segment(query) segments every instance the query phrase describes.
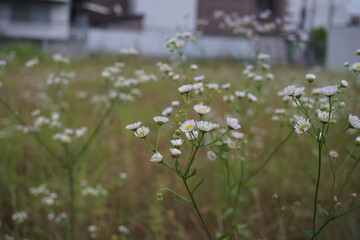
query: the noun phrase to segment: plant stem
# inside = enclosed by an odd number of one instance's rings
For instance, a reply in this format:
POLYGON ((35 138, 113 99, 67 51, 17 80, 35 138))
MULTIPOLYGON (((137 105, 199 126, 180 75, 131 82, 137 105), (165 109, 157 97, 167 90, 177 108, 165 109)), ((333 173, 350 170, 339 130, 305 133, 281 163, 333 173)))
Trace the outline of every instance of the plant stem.
POLYGON ((74 169, 74 161, 73 156, 68 145, 64 143, 65 157, 67 158, 68 162, 67 161, 68 179, 69 199, 69 240, 75 240, 76 232, 75 225, 76 227, 76 211, 75 194, 75 190, 74 169))
POLYGON ((319 158, 318 159, 318 169, 316 185, 315 195, 314 200, 314 204, 313 219, 312 224, 313 232, 315 232, 316 226, 316 214, 317 210, 318 196, 318 192, 320 183, 321 171, 321 162, 322 142, 319 142, 318 151, 319 158))
POLYGON ((199 210, 197 204, 193 195, 187 183, 186 178, 185 176, 182 176, 182 179, 188 193, 190 197, 196 212, 202 223, 205 229, 210 240, 212 240, 213 239, 209 230, 199 210))

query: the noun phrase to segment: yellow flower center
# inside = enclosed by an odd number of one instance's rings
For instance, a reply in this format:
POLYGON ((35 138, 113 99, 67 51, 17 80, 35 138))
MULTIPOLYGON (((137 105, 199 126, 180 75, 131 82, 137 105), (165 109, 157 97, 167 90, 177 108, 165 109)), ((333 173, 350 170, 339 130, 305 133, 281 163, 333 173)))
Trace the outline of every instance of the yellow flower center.
POLYGON ((141 136, 145 135, 145 133, 146 132, 142 131, 138 134, 141 136))
POLYGON ((233 143, 229 143, 230 148, 231 147, 234 147, 236 145, 233 143))
POLYGON ((305 130, 308 126, 308 124, 305 124, 301 125, 299 129, 301 132, 305 132, 305 130))
POLYGON ((204 108, 199 108, 198 111, 206 111, 206 109, 204 108))
POLYGON ((356 65, 355 67, 356 69, 360 69, 360 65, 356 65))
POLYGON ((190 124, 191 125, 186 126, 185 129, 188 130, 189 130, 194 126, 190 124))

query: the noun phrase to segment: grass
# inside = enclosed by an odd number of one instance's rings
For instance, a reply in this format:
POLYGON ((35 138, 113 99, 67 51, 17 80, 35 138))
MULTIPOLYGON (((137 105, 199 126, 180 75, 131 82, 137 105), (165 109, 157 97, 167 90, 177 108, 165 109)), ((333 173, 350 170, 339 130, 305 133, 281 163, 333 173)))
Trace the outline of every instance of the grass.
MULTIPOLYGON (((158 239, 207 239, 200 222, 189 205, 174 203, 172 194, 166 193, 164 201, 157 201, 156 194, 160 188, 169 187, 178 190, 185 195, 181 182, 168 171, 148 161, 151 154, 130 131, 125 130, 125 125, 140 120, 151 128, 155 128, 152 118, 168 106, 172 100, 181 100, 180 95, 174 95, 177 87, 167 80, 163 79, 148 83, 142 87, 143 96, 133 102, 121 103, 110 117, 77 168, 75 191, 78 197, 78 239, 89 239, 88 225, 98 225, 100 239, 158 239), (86 180, 90 186, 102 185, 109 192, 106 197, 81 196, 81 180, 86 180), (117 229, 119 225, 126 225, 130 230, 130 235, 121 235, 117 229), (119 172, 126 172, 129 177, 124 180, 119 178, 119 172)), ((0 235, 9 234, 18 238, 43 239, 65 239, 67 232, 66 222, 58 224, 46 218, 49 212, 67 212, 67 205, 66 172, 32 138, 17 131, 12 131, 7 137, 0 139, 0 220, 1 224, 0 235), (59 195, 59 206, 45 207, 40 201, 40 197, 30 195, 29 188, 44 184, 59 195), (15 224, 11 219, 11 215, 18 210, 26 210, 30 216, 23 224, 15 224)), ((240 195, 240 226, 244 239, 305 239, 302 229, 311 229, 311 223, 314 186, 309 175, 309 170, 316 171, 316 147, 303 136, 291 138, 264 170, 254 179, 247 183, 245 192, 240 195)), ((104 84, 100 74, 103 68, 113 63, 115 57, 96 57, 76 61, 65 68, 76 71, 76 79, 67 86, 64 98, 67 104, 63 106, 65 125, 74 128, 85 126, 89 128, 97 122, 104 108, 90 104, 89 97, 82 99, 75 97, 79 91, 86 91, 89 96, 103 92, 104 84)), ((31 121, 30 113, 41 105, 47 112, 52 108, 51 102, 43 101, 45 89, 42 85, 48 73, 57 70, 57 66, 45 60, 33 69, 24 69, 21 61, 8 66, 0 93, 24 118, 27 123, 31 121)), ((226 231, 229 222, 223 215, 230 203, 224 196, 224 181, 221 177, 219 161, 210 162, 206 158, 206 153, 202 151, 196 165, 200 176, 205 176, 205 181, 197 195, 203 215, 213 233, 226 231)), ((280 132, 279 137, 274 138, 274 130, 279 131, 272 122, 268 110, 282 107, 281 99, 275 95, 292 81, 303 85, 305 69, 278 66, 274 68, 275 78, 268 90, 267 101, 262 104, 260 114, 253 125, 265 131, 262 140, 265 145, 274 146, 286 135, 286 131, 280 132)), ((245 83, 240 64, 230 61, 199 61, 199 75, 203 73, 208 81, 231 82, 236 89, 242 89, 245 83)), ((360 235, 360 215, 356 212, 333 224, 323 232, 321 239, 358 239, 360 235)), ((359 87, 355 83, 355 78, 345 73, 320 72, 316 84, 323 85, 323 81, 336 82, 343 78, 348 79, 353 88, 347 90, 347 106, 355 115, 360 113, 357 107, 359 87)), ((158 75, 154 59, 137 59, 129 65, 128 73, 139 69, 158 75)), ((351 147, 344 143, 353 141, 354 136, 347 135, 330 142, 330 146, 338 151, 341 159, 351 147)), ((347 203, 352 192, 358 191, 359 174, 355 174, 340 200, 347 203)), ((324 173, 320 197, 328 205, 328 200, 321 197, 331 190, 330 174, 324 173)), ((9 112, 4 107, 0 107, 2 128, 15 123, 9 112)), ((213 106, 221 113, 230 109, 219 97, 213 106)), ((264 161, 264 155, 254 149, 251 157, 257 162, 264 161)), ((167 153, 171 143, 161 142, 160 152, 167 153)), ((324 161, 324 169, 329 168, 329 163, 324 161)), ((56 142, 49 141, 50 145, 56 147, 56 142)), ((155 132, 149 137, 155 141, 155 132)), ((165 128, 164 135, 171 133, 165 128)), ((248 131, 244 125, 244 132, 248 131)))

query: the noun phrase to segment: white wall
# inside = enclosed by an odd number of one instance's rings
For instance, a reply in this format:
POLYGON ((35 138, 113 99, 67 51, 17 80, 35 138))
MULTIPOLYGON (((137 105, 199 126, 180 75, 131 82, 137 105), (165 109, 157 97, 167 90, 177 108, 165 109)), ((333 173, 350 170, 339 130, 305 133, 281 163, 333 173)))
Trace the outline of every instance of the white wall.
POLYGON ((329 31, 327 45, 326 68, 332 70, 344 70, 343 64, 346 60, 352 63, 359 60, 359 56, 356 56, 355 51, 360 48, 360 27, 350 27, 346 28, 334 28, 329 31))
POLYGON ((146 30, 154 30, 152 29, 167 31, 175 29, 179 22, 180 22, 184 19, 184 15, 188 15, 186 22, 190 30, 194 30, 196 26, 197 12, 197 0, 132 0, 132 9, 135 13, 144 15, 143 23, 146 30))
MULTIPOLYGON (((133 46, 138 49, 140 54, 144 56, 152 56, 163 57, 171 55, 165 47, 165 41, 166 37, 171 37, 175 33, 170 33, 151 31, 109 30, 111 29, 89 29, 86 47, 89 52, 104 52, 117 54, 120 48, 133 46)), ((221 57, 226 57, 238 59, 246 59, 253 58, 255 53, 254 48, 251 42, 245 39, 226 37, 215 37, 205 36, 199 40, 198 45, 194 44, 190 44, 186 52, 192 57, 212 58, 221 57)))
POLYGON ((307 3, 306 7, 307 9, 307 13, 305 25, 305 29, 308 30, 315 27, 328 27, 328 20, 330 5, 331 1, 333 1, 334 10, 333 14, 332 23, 333 27, 345 26, 349 21, 351 17, 348 7, 352 2, 360 0, 301 0, 288 0, 287 5, 287 11, 289 19, 297 26, 299 25, 301 17, 301 11, 303 3, 307 3))
POLYGON ((70 3, 49 3, 51 13, 50 16, 51 21, 48 23, 40 23, 12 22, 11 17, 11 7, 8 3, 0 2, 0 35, 11 38, 39 39, 42 40, 46 39, 49 40, 67 40, 70 36, 70 27, 69 23, 70 3))

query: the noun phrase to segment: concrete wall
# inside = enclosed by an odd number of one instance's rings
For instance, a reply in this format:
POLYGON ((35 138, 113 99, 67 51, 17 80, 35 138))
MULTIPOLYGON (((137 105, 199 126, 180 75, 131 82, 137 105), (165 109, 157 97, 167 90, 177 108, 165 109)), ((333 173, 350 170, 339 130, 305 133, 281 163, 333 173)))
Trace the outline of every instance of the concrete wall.
POLYGON ((8 3, 4 2, 0 2, 0 36, 11 38, 16 38, 48 40, 67 40, 70 36, 70 27, 69 23, 70 15, 70 3, 71 2, 67 1, 63 3, 56 3, 48 2, 49 6, 50 16, 50 23, 41 23, 13 22, 11 18, 12 10, 12 6, 8 3))
POLYGON ((184 23, 184 15, 188 16, 185 22, 189 30, 194 30, 196 26, 197 16, 197 8, 198 0, 132 0, 131 7, 132 11, 137 14, 144 14, 143 24, 145 30, 151 30, 172 31, 181 24, 182 26, 184 23))
POLYGON ((360 48, 360 27, 347 28, 334 28, 329 30, 327 45, 326 68, 330 70, 342 70, 344 69, 343 65, 346 60, 352 63, 359 60, 359 56, 356 56, 355 51, 360 48))
MULTIPOLYGON (((89 29, 86 47, 89 52, 103 52, 117 54, 120 48, 129 47, 133 46, 138 49, 140 54, 146 56, 166 57, 170 55, 169 51, 165 48, 165 39, 175 35, 175 32, 169 33, 150 31, 111 30, 97 29, 89 29)), ((243 39, 227 37, 206 37, 201 38, 198 43, 190 44, 186 51, 189 56, 194 57, 206 57, 210 58, 221 57, 227 57, 239 59, 249 59, 254 57, 254 47, 250 41, 243 39)))
POLYGON ((301 0, 303 1, 295 0, 287 0, 287 15, 289 19, 295 26, 299 26, 301 18, 301 12, 304 3, 306 5, 307 13, 305 23, 305 29, 308 30, 315 27, 329 27, 329 13, 331 14, 330 6, 331 1, 333 2, 333 9, 332 26, 344 26, 348 23, 350 19, 352 14, 349 10, 353 3, 353 1, 358 1, 360 0, 301 0))

